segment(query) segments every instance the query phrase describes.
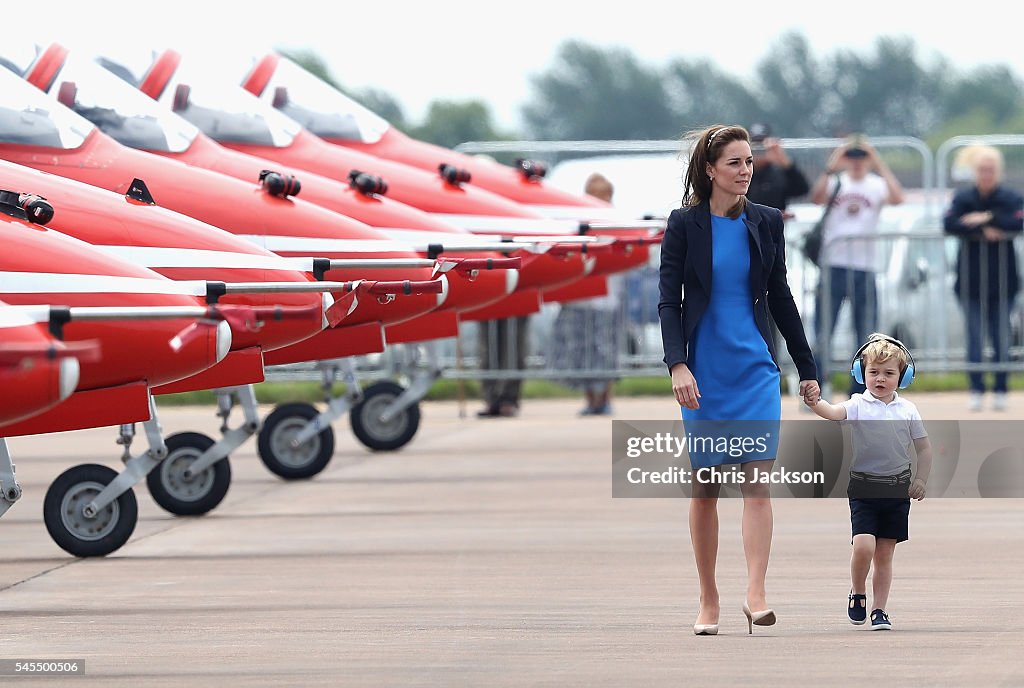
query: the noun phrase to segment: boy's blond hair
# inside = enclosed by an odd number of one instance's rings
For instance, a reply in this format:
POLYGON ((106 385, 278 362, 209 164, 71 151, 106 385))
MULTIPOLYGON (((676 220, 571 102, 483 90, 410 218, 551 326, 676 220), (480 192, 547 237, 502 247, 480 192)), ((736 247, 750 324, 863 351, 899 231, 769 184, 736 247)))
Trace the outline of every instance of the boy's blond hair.
POLYGON ((895 359, 899 367, 901 374, 908 366, 910 362, 907 352, 901 347, 886 339, 889 335, 875 332, 868 337, 868 342, 861 355, 865 366, 870 363, 885 363, 891 359, 895 359))

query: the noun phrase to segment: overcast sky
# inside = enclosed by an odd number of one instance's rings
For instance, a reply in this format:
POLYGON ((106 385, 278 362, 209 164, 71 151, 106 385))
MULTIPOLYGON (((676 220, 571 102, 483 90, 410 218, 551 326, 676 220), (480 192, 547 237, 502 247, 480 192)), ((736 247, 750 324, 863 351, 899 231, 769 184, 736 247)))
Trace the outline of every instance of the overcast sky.
POLYGON ((878 36, 910 36, 917 42, 921 62, 942 54, 961 69, 1002 62, 1024 75, 1020 24, 1015 17, 999 20, 1010 6, 985 0, 952 4, 864 0, 838 17, 841 5, 776 0, 767 2, 650 2, 638 0, 616 4, 578 1, 399 0, 314 2, 310 0, 225 2, 189 0, 135 2, 36 0, 11 15, 7 29, 41 42, 60 41, 82 49, 171 47, 217 60, 219 55, 261 53, 275 47, 312 50, 322 56, 340 81, 351 88, 373 86, 393 94, 413 121, 421 119, 431 99, 480 99, 489 103, 499 125, 519 128, 519 107, 531 97, 529 78, 550 66, 560 44, 571 37, 605 47, 626 47, 648 64, 660 66, 675 58, 708 58, 735 76, 751 78, 755 64, 779 35, 791 29, 804 33, 819 58, 839 48, 868 49, 878 36))

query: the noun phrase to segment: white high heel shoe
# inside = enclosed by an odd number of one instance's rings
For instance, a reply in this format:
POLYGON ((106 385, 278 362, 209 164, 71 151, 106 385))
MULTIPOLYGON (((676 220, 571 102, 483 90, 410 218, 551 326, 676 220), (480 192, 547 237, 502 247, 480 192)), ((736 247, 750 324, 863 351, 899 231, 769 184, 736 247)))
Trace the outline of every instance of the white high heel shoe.
MULTIPOLYGON (((694 635, 718 635, 719 623, 709 624, 702 624, 696 623, 693 627, 694 635)), ((700 614, 698 612, 698 618, 700 618, 700 614)))
POLYGON ((752 625, 767 626, 775 625, 777 619, 774 611, 770 608, 756 612, 752 612, 745 601, 743 604, 743 611, 748 621, 748 634, 752 634, 752 625))

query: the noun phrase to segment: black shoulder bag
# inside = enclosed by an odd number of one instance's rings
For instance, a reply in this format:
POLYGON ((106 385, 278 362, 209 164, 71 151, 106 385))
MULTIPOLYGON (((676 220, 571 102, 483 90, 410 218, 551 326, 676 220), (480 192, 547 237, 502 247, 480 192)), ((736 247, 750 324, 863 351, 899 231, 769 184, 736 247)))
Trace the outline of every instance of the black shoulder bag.
POLYGON ((802 245, 802 250, 804 254, 815 266, 820 267, 819 263, 823 239, 823 233, 825 222, 831 210, 840 189, 840 183, 837 175, 836 181, 836 185, 827 203, 821 216, 814 226, 805 234, 802 245))

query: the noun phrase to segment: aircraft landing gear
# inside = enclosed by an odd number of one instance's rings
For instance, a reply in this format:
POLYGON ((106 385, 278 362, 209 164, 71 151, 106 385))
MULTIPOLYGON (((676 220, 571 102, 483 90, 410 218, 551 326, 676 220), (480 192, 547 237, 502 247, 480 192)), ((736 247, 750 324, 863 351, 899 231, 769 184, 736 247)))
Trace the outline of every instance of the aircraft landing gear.
POLYGON ((259 456, 269 471, 287 480, 306 479, 316 475, 326 468, 334 453, 335 441, 332 423, 346 413, 361 396, 361 391, 351 362, 346 359, 337 359, 320 364, 326 404, 326 409, 321 413, 312 405, 298 402, 279 405, 266 419, 258 437, 259 456), (336 396, 331 392, 340 371, 348 389, 343 396, 336 396))
POLYGON ((11 459, 5 438, 0 438, 0 517, 22 496, 22 490, 16 479, 15 467, 11 459))
POLYGON ((114 484, 119 475, 112 468, 96 464, 83 464, 68 469, 51 484, 44 501, 44 520, 48 531, 55 543, 67 552, 79 557, 103 556, 119 549, 131 536, 137 521, 137 501, 130 487, 111 499, 104 499, 105 504, 98 508, 90 506, 114 484))
POLYGON ((334 450, 334 434, 332 428, 328 425, 308 439, 298 439, 307 427, 316 428, 320 412, 310 404, 297 402, 279 405, 266 419, 259 438, 259 456, 269 471, 287 480, 310 478, 321 472, 331 460, 334 450))
POLYGON ((207 435, 191 432, 172 434, 166 441, 168 456, 147 477, 147 485, 152 497, 162 508, 175 515, 202 515, 215 508, 224 498, 230 485, 231 477, 230 463, 226 458, 215 463, 207 469, 197 472, 192 469, 204 454, 215 444, 207 435))
POLYGON ((217 389, 218 415, 222 420, 221 431, 223 438, 216 442, 203 434, 191 432, 178 433, 166 438, 167 458, 147 478, 147 485, 153 498, 163 508, 174 515, 202 515, 214 509, 225 497, 231 482, 231 470, 228 456, 256 432, 260 426, 257 403, 252 385, 217 389), (244 420, 238 428, 230 428, 227 422, 236 400, 243 409, 244 420))
POLYGON ((125 444, 125 469, 119 473, 105 466, 94 464, 79 465, 66 470, 48 488, 44 501, 44 521, 47 529, 56 544, 72 555, 80 557, 103 556, 117 550, 127 542, 137 522, 137 504, 132 488, 166 457, 167 453, 153 397, 149 395, 150 419, 143 424, 150 447, 138 457, 131 457, 127 450, 134 433, 134 425, 121 425, 121 443, 125 444))
MULTIPOLYGON (((399 449, 412 440, 418 430, 421 418, 419 403, 425 397, 441 374, 437 342, 430 341, 423 344, 426 361, 425 369, 415 375, 406 389, 394 382, 386 381, 376 382, 365 389, 361 401, 353 407, 350 417, 350 423, 354 434, 365 446, 374 451, 390 451, 399 449)), ((418 369, 417 360, 420 347, 404 347, 405 358, 404 366, 409 369, 418 369)))
POLYGON ((392 381, 379 381, 367 387, 360 402, 353 407, 350 414, 350 421, 353 433, 365 446, 374 451, 387 451, 399 449, 409 442, 417 432, 420 421, 420 411, 418 402, 421 397, 412 385, 407 389, 392 381))

